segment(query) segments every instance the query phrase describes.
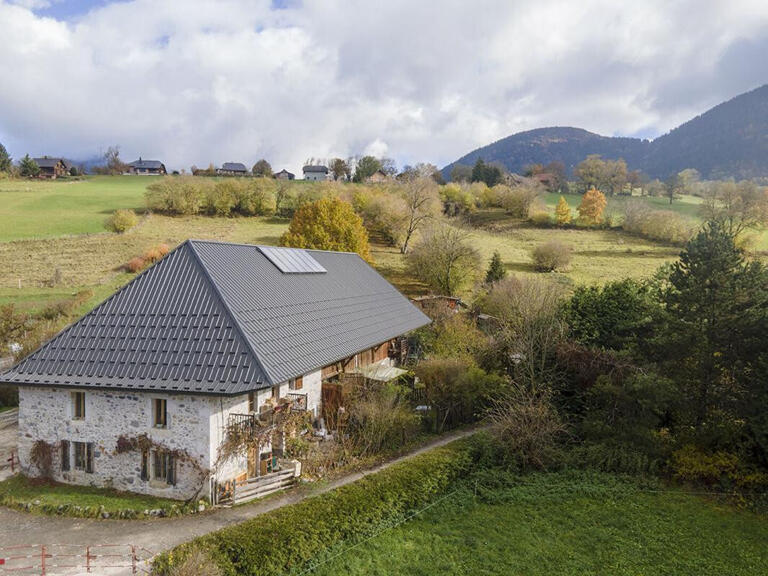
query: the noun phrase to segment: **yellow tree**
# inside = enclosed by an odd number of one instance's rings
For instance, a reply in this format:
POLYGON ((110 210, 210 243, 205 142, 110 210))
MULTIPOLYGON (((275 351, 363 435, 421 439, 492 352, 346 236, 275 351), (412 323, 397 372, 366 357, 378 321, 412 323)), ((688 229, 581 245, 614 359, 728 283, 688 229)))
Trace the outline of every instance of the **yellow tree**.
POLYGON ((371 262, 368 235, 361 218, 355 213, 352 205, 336 197, 325 196, 316 201, 304 204, 295 212, 288 229, 281 237, 281 246, 338 251, 356 252, 366 261, 371 262))
POLYGON ((560 196, 558 203, 556 207, 556 219, 557 225, 561 226, 569 224, 572 220, 571 209, 564 196, 560 196))
POLYGON ((603 212, 607 204, 607 201, 604 194, 593 187, 588 190, 582 198, 581 204, 578 208, 580 222, 588 226, 596 226, 603 222, 603 212))

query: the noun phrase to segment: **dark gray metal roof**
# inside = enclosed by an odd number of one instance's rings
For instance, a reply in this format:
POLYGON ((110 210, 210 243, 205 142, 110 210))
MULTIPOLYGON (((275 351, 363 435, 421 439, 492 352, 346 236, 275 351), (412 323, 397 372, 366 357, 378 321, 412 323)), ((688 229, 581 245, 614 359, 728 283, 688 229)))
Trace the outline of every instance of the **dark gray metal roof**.
POLYGON ((428 323, 429 319, 356 254, 307 250, 328 273, 282 273, 257 246, 189 240, 113 295, 113 296, 0 377, 0 382, 18 385, 46 385, 234 395, 280 383, 345 358, 428 323))
POLYGON ((37 165, 41 168, 53 168, 57 166, 61 162, 65 161, 61 158, 54 158, 45 156, 47 157, 35 158, 33 159, 37 165))
POLYGON ((325 166, 319 165, 308 165, 303 167, 303 171, 304 173, 311 172, 317 172, 328 173, 329 169, 325 166))
POLYGON ((222 166, 221 170, 226 171, 243 172, 247 172, 248 170, 245 165, 241 163, 231 162, 225 162, 222 166))
POLYGON ((129 163, 128 165, 133 168, 150 169, 164 169, 164 165, 161 161, 153 160, 144 160, 140 158, 137 160, 129 163))

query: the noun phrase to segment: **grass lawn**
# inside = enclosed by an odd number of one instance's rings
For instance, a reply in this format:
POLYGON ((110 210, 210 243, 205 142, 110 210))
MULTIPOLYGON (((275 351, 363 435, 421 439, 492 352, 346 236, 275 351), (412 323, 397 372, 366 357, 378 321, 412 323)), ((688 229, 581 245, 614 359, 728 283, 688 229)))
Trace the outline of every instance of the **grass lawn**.
MULTIPOLYGON (((118 517, 121 511, 134 511, 126 517, 142 517, 145 510, 163 510, 166 515, 182 513, 184 504, 178 501, 99 488, 55 483, 42 483, 27 478, 21 475, 17 475, 0 482, 0 504, 16 508, 24 508, 29 503, 29 511, 47 514, 57 514, 84 517, 96 517, 100 515, 101 506, 112 517, 118 517)), ((193 510, 193 505, 185 511, 193 510)))
POLYGON ((146 186, 157 177, 109 176, 91 176, 79 181, 52 181, 0 180, 0 241, 5 241, 26 238, 38 238, 97 233, 104 232, 104 220, 115 210, 121 208, 144 210, 144 194, 146 186))
POLYGON ((349 575, 427 575, 438 574, 576 576, 588 575, 629 576, 664 574, 680 576, 731 576, 765 574, 768 563, 768 517, 674 491, 645 492, 637 485, 602 475, 588 479, 568 477, 564 474, 542 474, 522 479, 525 484, 492 490, 489 497, 447 499, 403 525, 385 532, 352 550, 336 549, 340 556, 312 572, 316 576, 349 575))

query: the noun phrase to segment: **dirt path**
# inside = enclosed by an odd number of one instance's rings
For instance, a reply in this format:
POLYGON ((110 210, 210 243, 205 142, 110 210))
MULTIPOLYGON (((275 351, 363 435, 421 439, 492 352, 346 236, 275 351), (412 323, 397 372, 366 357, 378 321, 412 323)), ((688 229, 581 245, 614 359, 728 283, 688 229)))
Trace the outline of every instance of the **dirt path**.
POLYGON ((278 496, 232 508, 216 510, 206 514, 169 519, 139 520, 133 521, 80 519, 61 517, 49 517, 22 513, 0 507, 0 547, 29 544, 43 545, 60 544, 94 545, 101 544, 128 544, 142 547, 155 554, 194 538, 230 525, 245 521, 275 509, 298 502, 310 496, 321 494, 353 482, 402 461, 465 436, 472 434, 475 430, 467 430, 445 435, 408 454, 369 470, 349 474, 319 485, 308 485, 290 490, 278 496))

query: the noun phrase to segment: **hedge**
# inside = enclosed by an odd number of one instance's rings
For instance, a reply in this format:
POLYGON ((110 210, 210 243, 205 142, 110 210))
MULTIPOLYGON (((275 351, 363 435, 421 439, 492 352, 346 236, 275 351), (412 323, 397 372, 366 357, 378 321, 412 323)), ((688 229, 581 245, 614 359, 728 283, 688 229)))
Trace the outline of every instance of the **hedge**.
POLYGON ((460 479, 467 476, 478 461, 486 444, 483 439, 475 436, 434 449, 325 494, 312 497, 293 505, 278 509, 237 525, 225 528, 181 545, 159 556, 153 563, 154 575, 166 576, 193 550, 202 550, 214 560, 224 575, 275 575, 305 567, 310 560, 316 559, 331 547, 373 532, 379 527, 424 506, 443 494, 460 479))

